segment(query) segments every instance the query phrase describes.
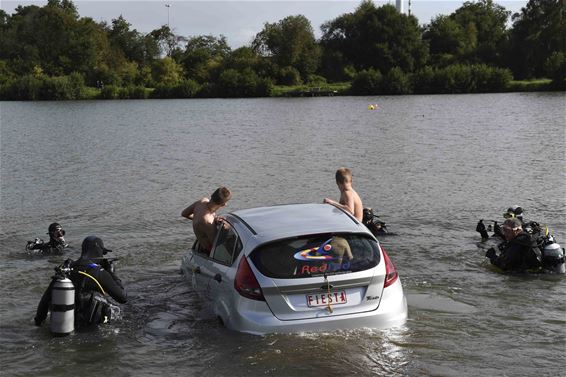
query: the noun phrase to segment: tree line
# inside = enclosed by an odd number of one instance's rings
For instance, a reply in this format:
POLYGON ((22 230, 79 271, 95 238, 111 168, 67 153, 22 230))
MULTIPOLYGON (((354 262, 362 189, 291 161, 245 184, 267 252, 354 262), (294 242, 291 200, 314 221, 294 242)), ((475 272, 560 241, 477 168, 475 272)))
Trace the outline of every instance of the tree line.
POLYGON ((15 100, 102 98, 132 98, 257 97, 273 95, 274 86, 322 86, 332 83, 349 83, 347 94, 467 93, 506 91, 513 80, 549 78, 548 89, 566 90, 566 14, 564 0, 531 0, 515 15, 490 0, 468 1, 450 15, 440 15, 421 27, 416 17, 399 13, 393 5, 376 6, 370 0, 363 0, 354 12, 342 15, 321 25, 322 37, 317 40, 311 22, 303 15, 289 16, 275 23, 266 23, 249 45, 234 49, 229 48, 225 37, 208 35, 185 37, 177 35, 166 25, 147 33, 139 32, 120 15, 109 24, 80 16, 72 0, 49 0, 45 6, 19 6, 11 16, 0 9, 0 99, 15 100))

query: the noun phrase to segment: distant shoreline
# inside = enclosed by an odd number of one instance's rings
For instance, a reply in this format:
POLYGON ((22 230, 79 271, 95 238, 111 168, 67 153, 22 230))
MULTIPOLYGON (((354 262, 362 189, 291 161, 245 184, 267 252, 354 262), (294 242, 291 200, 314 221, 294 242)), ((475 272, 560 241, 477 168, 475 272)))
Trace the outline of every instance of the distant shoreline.
POLYGON ((519 92, 546 92, 565 91, 561 89, 552 88, 552 80, 548 79, 539 79, 535 80, 515 80, 511 81, 506 89, 501 91, 469 92, 406 93, 404 94, 382 93, 354 94, 351 90, 351 82, 334 83, 319 85, 302 85, 290 86, 274 85, 270 95, 250 97, 226 96, 219 95, 215 96, 175 96, 159 97, 153 95, 155 88, 135 87, 112 87, 112 98, 102 89, 84 86, 80 90, 80 94, 77 94, 76 98, 66 99, 48 98, 32 99, 10 98, 0 99, 0 101, 30 101, 59 100, 63 101, 84 100, 140 99, 195 99, 218 98, 262 98, 309 97, 352 96, 361 96, 410 95, 458 94, 504 93, 519 92))

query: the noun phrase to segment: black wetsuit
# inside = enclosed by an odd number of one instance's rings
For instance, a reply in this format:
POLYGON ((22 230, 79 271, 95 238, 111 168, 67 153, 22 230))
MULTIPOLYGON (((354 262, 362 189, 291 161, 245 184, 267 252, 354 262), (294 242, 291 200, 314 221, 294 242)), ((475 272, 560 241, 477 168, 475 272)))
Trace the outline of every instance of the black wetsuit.
POLYGON ((540 257, 536 252, 536 246, 528 233, 523 232, 518 235, 512 240, 506 243, 505 247, 499 255, 488 252, 487 256, 492 264, 505 271, 522 271, 539 268, 541 266, 540 261, 540 257))
MULTIPOLYGON (((124 304, 127 300, 127 295, 125 290, 122 285, 121 280, 113 273, 103 268, 98 264, 91 260, 87 259, 81 259, 71 264, 72 270, 70 274, 70 278, 75 288, 75 326, 78 327, 104 322, 109 319, 109 306, 110 304, 106 298, 108 295, 118 302, 124 304), (93 277, 92 278, 83 274, 83 272, 93 277)), ((38 306, 35 318, 35 323, 39 326, 46 318, 51 303, 52 289, 55 280, 54 278, 44 293, 38 306)))
POLYGON ((55 240, 51 238, 49 242, 32 243, 27 250, 38 250, 38 254, 47 255, 62 255, 65 249, 69 245, 64 242, 55 240))

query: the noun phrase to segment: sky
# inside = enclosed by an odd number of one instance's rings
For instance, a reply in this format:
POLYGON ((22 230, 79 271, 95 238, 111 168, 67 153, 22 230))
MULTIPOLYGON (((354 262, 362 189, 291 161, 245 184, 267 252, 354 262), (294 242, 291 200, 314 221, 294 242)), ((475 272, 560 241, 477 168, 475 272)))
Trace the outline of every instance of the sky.
MULTIPOLYGON (((186 37, 191 37, 203 35, 225 36, 229 45, 233 49, 250 44, 256 34, 262 30, 266 22, 275 23, 289 16, 304 15, 310 22, 318 39, 322 34, 319 27, 325 22, 330 21, 346 13, 354 12, 362 0, 247 0, 226 0, 222 1, 210 0, 191 1, 187 0, 125 0, 121 1, 99 0, 75 0, 74 2, 81 17, 89 17, 97 21, 110 22, 121 15, 131 24, 131 28, 143 33, 147 33, 169 23, 174 33, 186 37)), ((411 14, 417 17, 419 24, 427 24, 438 15, 449 15, 463 5, 464 1, 452 0, 411 0, 411 14)), ((32 5, 44 6, 48 1, 0 0, 0 8, 11 15, 18 5, 32 5)), ((528 0, 493 0, 513 13, 518 12, 527 4, 528 0)), ((395 5, 395 0, 373 0, 377 6, 388 4, 395 5)), ((403 6, 406 13, 409 6, 407 0, 403 0, 403 6)))

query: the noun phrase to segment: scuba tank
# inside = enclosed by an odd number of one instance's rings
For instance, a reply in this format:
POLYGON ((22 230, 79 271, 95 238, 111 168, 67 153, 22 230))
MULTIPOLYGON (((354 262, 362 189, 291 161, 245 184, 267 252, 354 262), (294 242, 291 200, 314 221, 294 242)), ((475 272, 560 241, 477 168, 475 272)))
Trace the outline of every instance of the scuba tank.
POLYGON ((551 271, 555 273, 562 274, 566 273, 566 267, 565 250, 558 244, 553 242, 545 245, 542 251, 542 265, 544 269, 551 271))
POLYGON ((50 330, 54 335, 67 335, 74 331, 75 289, 73 283, 65 274, 70 268, 61 267, 56 269, 57 273, 53 278, 53 282, 51 294, 51 307, 50 330))

